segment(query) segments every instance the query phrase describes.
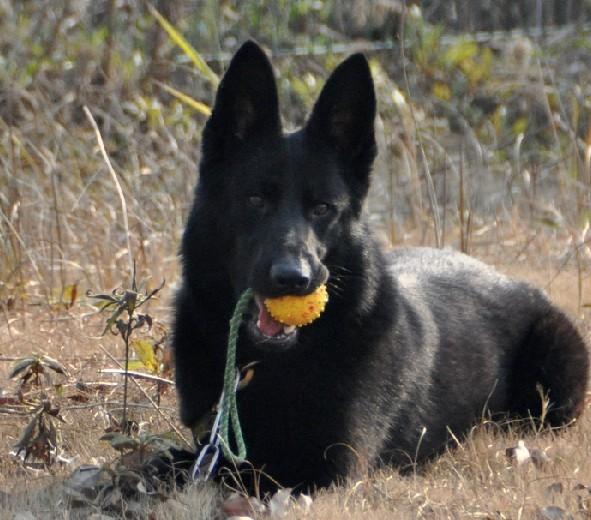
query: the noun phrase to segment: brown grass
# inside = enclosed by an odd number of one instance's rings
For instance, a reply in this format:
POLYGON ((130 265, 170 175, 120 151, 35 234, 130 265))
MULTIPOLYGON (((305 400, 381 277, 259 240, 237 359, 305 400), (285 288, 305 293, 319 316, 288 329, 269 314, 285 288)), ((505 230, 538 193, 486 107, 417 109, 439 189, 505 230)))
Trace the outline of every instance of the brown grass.
MULTIPOLYGON (((391 471, 382 471, 363 480, 319 493, 310 510, 308 518, 391 518, 393 514, 400 518, 534 518, 540 508, 555 505, 571 513, 590 514, 591 494, 584 486, 591 486, 591 415, 587 414, 576 425, 564 432, 547 433, 525 437, 526 445, 546 452, 552 460, 542 469, 530 463, 518 468, 505 455, 506 448, 517 444, 518 434, 511 431, 502 433, 494 427, 475 428, 467 439, 415 475, 403 476, 391 471)), ((27 469, 8 453, 27 421, 27 417, 4 413, 0 425, 1 436, 0 459, 1 488, 13 497, 8 510, 38 512, 48 518, 67 518, 61 506, 51 509, 61 495, 57 483, 81 463, 114 464, 118 458, 116 452, 98 438, 111 423, 108 414, 120 415, 121 385, 103 395, 92 395, 88 404, 74 402, 67 398, 75 395, 74 382, 117 381, 113 377, 97 373, 100 368, 114 366, 104 349, 121 360, 123 349, 117 337, 98 337, 103 323, 100 317, 88 314, 86 306, 67 311, 46 305, 30 306, 7 312, 0 328, 0 375, 5 393, 10 395, 15 385, 7 380, 6 375, 13 359, 33 351, 45 353, 61 361, 67 366, 70 376, 63 380, 63 397, 58 398, 65 423, 62 428, 61 453, 67 458, 75 457, 71 464, 57 464, 45 470, 27 469), (35 491, 49 486, 50 490, 40 495, 35 491)), ((542 286, 554 277, 549 289, 555 300, 573 314, 577 314, 578 274, 572 267, 559 272, 559 265, 538 264, 540 248, 551 254, 547 236, 530 241, 527 257, 513 263, 501 260, 523 247, 524 236, 506 236, 493 247, 487 245, 487 256, 503 270, 542 286)), ((217 491, 193 489, 178 495, 173 493, 170 502, 148 506, 157 518, 195 518, 194 511, 200 511, 199 518, 212 518, 221 511, 217 491)), ((154 432, 171 431, 169 427, 138 392, 132 389, 131 417, 144 429, 154 432)), ((174 393, 168 390, 161 402, 161 410, 178 425, 174 393)), ((169 288, 150 311, 156 316, 168 317, 169 288)), ((289 517, 300 518, 302 511, 293 511, 289 517)), ((589 279, 586 275, 583 286, 589 292, 589 279)), ((141 383, 153 395, 154 387, 141 383)), ((582 324, 588 338, 589 326, 582 324)))
MULTIPOLYGON (((196 177, 203 117, 155 91, 131 56, 141 25, 109 42, 109 82, 97 80, 104 47, 91 42, 83 13, 65 13, 55 20, 28 6, 19 19, 9 7, 0 5, 0 40, 8 68, 0 73, 0 470, 0 519, 12 519, 15 512, 30 512, 37 518, 88 518, 89 509, 70 511, 63 500, 59 483, 80 464, 116 465, 120 456, 99 437, 121 417, 122 378, 99 372, 123 362, 124 350, 119 337, 100 335, 105 323, 84 295, 129 285, 128 239, 142 280, 152 289, 166 279, 166 287, 149 307, 156 326, 144 336, 159 339, 170 329, 170 300, 179 274, 176 253, 196 177), (9 453, 31 417, 30 411, 2 400, 17 394, 18 382, 7 378, 14 361, 34 352, 51 356, 67 366, 68 377, 54 376, 52 384, 27 390, 27 400, 49 396, 63 418, 58 453, 71 462, 57 462, 46 468, 29 468, 9 453), (99 151, 95 133, 81 110, 86 104, 96 120, 125 199, 129 220, 129 236, 126 231, 118 191, 99 151), (46 34, 54 35, 43 59, 37 61, 30 42, 43 43, 46 34), (76 383, 108 383, 81 396, 76 383), (57 37, 65 19, 76 22, 66 38, 57 37), (73 286, 78 290, 74 305, 68 304, 73 286)), ((563 69, 586 49, 586 41, 579 47, 558 46, 547 54, 549 63, 532 60, 529 69, 500 57, 489 82, 510 110, 513 97, 532 103, 525 110, 551 110, 562 116, 559 127, 542 128, 540 142, 532 138, 516 151, 514 134, 494 134, 491 120, 474 129, 462 118, 465 134, 450 130, 453 109, 425 93, 420 70, 408 70, 411 91, 400 105, 398 56, 376 55, 373 63, 380 106, 378 134, 381 149, 370 207, 374 221, 389 245, 432 244, 433 224, 415 132, 421 132, 441 211, 442 238, 446 246, 465 249, 505 271, 542 287, 577 320, 587 339, 591 330, 584 304, 591 302, 589 251, 584 246, 591 176, 580 150, 591 151, 588 101, 591 95, 588 71, 569 77, 563 69), (475 143, 489 153, 486 164, 475 158, 475 143), (409 102, 414 102, 415 117, 409 116, 409 102), (576 108, 576 113, 564 113, 564 105, 576 108)), ((504 519, 537 518, 544 507, 557 505, 575 518, 591 518, 591 417, 589 411, 569 430, 526 437, 526 445, 545 451, 552 459, 545 467, 515 466, 505 456, 505 449, 516 444, 518 433, 488 426, 475 429, 466 440, 413 476, 384 471, 318 494, 306 518, 364 518, 504 519)), ((300 122, 336 57, 284 58, 276 60, 287 123, 300 122)), ((169 501, 144 504, 144 515, 156 519, 213 518, 221 516, 222 491, 211 486, 171 494, 169 501)), ((173 388, 162 393, 158 413, 134 384, 130 386, 130 416, 141 431, 170 432, 172 423, 180 429, 173 388)), ((183 90, 210 104, 213 92, 199 76, 166 57, 159 64, 177 72, 183 90)), ((141 381, 142 389, 157 400, 156 386, 141 381)), ((302 511, 292 511, 289 518, 302 518, 302 511)))

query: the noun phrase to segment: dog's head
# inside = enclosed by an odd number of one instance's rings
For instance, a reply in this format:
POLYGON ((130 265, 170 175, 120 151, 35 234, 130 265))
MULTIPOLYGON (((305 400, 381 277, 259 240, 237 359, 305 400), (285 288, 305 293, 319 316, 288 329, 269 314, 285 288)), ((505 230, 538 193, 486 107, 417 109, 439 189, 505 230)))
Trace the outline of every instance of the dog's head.
POLYGON ((330 274, 330 256, 343 238, 355 233, 369 185, 370 170, 376 151, 374 135, 375 99, 373 83, 367 61, 361 54, 353 55, 340 64, 327 81, 305 126, 293 134, 282 133, 276 85, 271 65, 262 49, 250 40, 242 46, 233 58, 219 87, 212 115, 204 130, 198 199, 217 215, 219 237, 227 244, 226 267, 237 295, 249 286, 255 291, 259 308, 255 310, 251 334, 256 343, 275 347, 293 345, 297 331, 273 321, 261 303, 262 299, 289 294, 301 295, 308 294, 327 281, 330 274))

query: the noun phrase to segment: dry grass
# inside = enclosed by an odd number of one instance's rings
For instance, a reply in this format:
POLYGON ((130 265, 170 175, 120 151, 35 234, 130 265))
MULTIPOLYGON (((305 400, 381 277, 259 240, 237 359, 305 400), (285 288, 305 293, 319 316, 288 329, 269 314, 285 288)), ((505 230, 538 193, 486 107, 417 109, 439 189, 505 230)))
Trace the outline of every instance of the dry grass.
MULTIPOLYGON (((76 11, 45 20, 44 11, 27 7, 19 19, 9 4, 0 2, 0 41, 9 67, 0 71, 0 433, 0 489, 11 497, 7 503, 0 494, 0 519, 12 519, 15 512, 31 511, 36 518, 87 518, 90 511, 69 511, 61 500, 59 482, 81 464, 116 464, 119 455, 99 437, 121 417, 122 386, 120 377, 99 372, 123 362, 124 352, 120 338, 100 335, 105 324, 84 294, 129 285, 127 238, 138 267, 138 277, 153 289, 165 278, 167 285, 148 309, 155 318, 154 330, 143 335, 160 340, 169 329, 171 296, 178 278, 177 249, 196 177, 200 134, 204 119, 145 84, 146 64, 135 66, 135 44, 146 39, 140 21, 120 35, 121 46, 111 49, 118 73, 105 82, 96 80, 104 46, 90 32, 86 16, 76 11), (26 399, 49 397, 62 416, 60 453, 66 460, 41 469, 27 467, 9 453, 32 414, 3 400, 16 394, 19 384, 7 376, 16 359, 34 352, 51 356, 66 365, 68 377, 54 376, 53 384, 27 390, 26 399), (86 105, 96 119, 127 204, 130 235, 126 233, 117 189, 101 156, 94 132, 81 109, 86 105), (105 383, 82 395, 76 383, 105 383), (62 27, 73 27, 66 38, 56 38, 62 27), (50 54, 37 57, 33 42, 50 54), (74 286, 78 295, 70 306, 74 286)), ((408 70, 413 95, 401 91, 399 56, 376 55, 372 63, 380 105, 378 136, 381 149, 370 207, 377 228, 384 230, 385 242, 400 245, 433 243, 433 223, 415 133, 420 130, 441 211, 442 238, 447 246, 464 249, 508 272, 542 287, 577 319, 587 339, 591 330, 584 304, 591 301, 590 256, 586 248, 591 178, 588 158, 591 151, 591 90, 587 66, 572 74, 564 68, 580 59, 589 42, 569 43, 547 52, 548 62, 512 63, 511 44, 501 54, 489 83, 475 87, 479 94, 499 93, 510 112, 513 100, 526 100, 525 111, 544 111, 550 103, 555 122, 527 132, 521 148, 516 135, 495 129, 496 120, 471 121, 456 113, 462 107, 432 99, 418 69, 408 70), (466 130, 452 129, 452 119, 466 130), (408 105, 414 102, 413 118, 408 105)), ((489 427, 476 429, 469 438, 416 475, 402 476, 389 470, 317 495, 307 518, 378 518, 535 518, 543 507, 556 505, 579 519, 591 516, 591 414, 587 414, 569 431, 526 437, 526 445, 546 451, 552 460, 543 468, 513 465, 505 458, 505 449, 516 444, 518 434, 489 427)), ((281 58, 276 61, 288 125, 301 122, 335 57, 318 58, 281 58)), ((220 515, 220 490, 211 487, 174 494, 165 502, 153 501, 144 507, 155 519, 214 518, 220 515)), ((132 384, 130 415, 141 431, 168 432, 179 425, 173 388, 162 393, 158 413, 136 386, 132 384)), ((175 71, 184 91, 211 104, 213 91, 196 73, 163 58, 159 64, 175 71)), ((138 382, 151 398, 158 399, 155 385, 138 382)))
MULTIPOLYGON (((588 412, 576 425, 565 432, 548 433, 526 437, 526 446, 546 452, 552 460, 542 469, 530 463, 518 468, 505 457, 505 448, 516 445, 518 434, 511 431, 502 433, 495 428, 476 428, 465 441, 415 475, 401 476, 395 472, 383 471, 364 480, 319 493, 309 512, 308 518, 391 518, 393 513, 400 518, 534 518, 540 508, 555 505, 571 513, 591 514, 591 492, 582 486, 591 486, 591 416, 588 412)), ((105 394, 90 396, 90 403, 77 403, 68 398, 76 395, 74 382, 114 381, 113 377, 96 373, 99 369, 115 366, 104 350, 121 360, 123 348, 114 337, 99 337, 103 319, 87 313, 82 303, 79 308, 66 311, 42 305, 6 312, 0 330, 2 359, 0 373, 4 392, 10 394, 15 385, 6 378, 12 359, 33 351, 49 354, 65 364, 71 376, 63 381, 63 397, 55 400, 60 403, 63 419, 61 449, 66 458, 75 457, 71 464, 57 464, 46 470, 27 469, 8 453, 28 420, 26 416, 2 414, 0 458, 1 489, 15 498, 6 511, 31 511, 43 518, 71 518, 61 507, 59 486, 52 488, 78 465, 84 463, 114 463, 118 458, 116 452, 98 439, 111 424, 110 414, 120 415, 121 385, 105 394), (49 499, 32 491, 49 487, 49 499)), ((557 274, 559 266, 538 264, 541 249, 550 254, 547 237, 540 237, 530 242, 527 256, 509 265, 500 258, 511 258, 522 248, 526 236, 507 236, 493 247, 487 245, 487 256, 502 269, 542 286, 557 274)), ((198 518, 213 518, 221 513, 218 491, 193 489, 173 496, 171 501, 148 506, 156 518, 195 518, 195 511, 200 511, 198 518)), ((571 267, 559 272, 549 288, 554 299, 573 314, 577 314, 578 274, 571 267)), ((155 432, 170 431, 170 427, 150 406, 142 395, 132 390, 131 417, 144 429, 155 432)), ((178 425, 174 393, 170 391, 163 396, 160 409, 178 425)), ((166 317, 170 288, 150 310, 154 315, 166 317)), ((585 276, 583 290, 590 294, 589 277, 585 276)), ((589 326, 583 322, 584 333, 589 337, 589 326)), ((154 394, 154 388, 142 383, 149 393, 154 394)), ((299 518, 302 511, 290 513, 290 517, 299 518)))
POLYGON ((589 421, 585 420, 566 434, 540 436, 526 440, 527 445, 545 450, 553 458, 547 468, 539 469, 532 464, 517 467, 509 462, 505 455, 505 449, 516 444, 517 436, 513 434, 496 434, 492 432, 475 431, 466 442, 436 461, 418 476, 403 477, 389 472, 379 474, 365 482, 360 482, 347 488, 321 494, 312 506, 311 513, 313 518, 358 518, 383 519, 391 517, 448 519, 463 518, 535 518, 539 510, 548 506, 557 506, 577 516, 589 514, 589 489, 579 489, 581 484, 588 485, 590 473, 589 452, 589 421))

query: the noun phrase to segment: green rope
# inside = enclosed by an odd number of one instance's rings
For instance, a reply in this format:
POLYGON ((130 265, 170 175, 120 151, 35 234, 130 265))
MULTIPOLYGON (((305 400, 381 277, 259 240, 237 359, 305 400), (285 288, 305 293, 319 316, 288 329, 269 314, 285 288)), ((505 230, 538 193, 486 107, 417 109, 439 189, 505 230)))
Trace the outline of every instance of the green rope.
POLYGON ((225 457, 236 464, 246 459, 246 448, 243 437, 237 409, 236 390, 236 350, 239 330, 243 316, 254 293, 251 289, 247 289, 238 300, 230 322, 226 362, 224 373, 223 398, 221 405, 222 409, 220 421, 220 430, 221 446, 225 457), (234 453, 230 447, 230 420, 238 453, 234 453))

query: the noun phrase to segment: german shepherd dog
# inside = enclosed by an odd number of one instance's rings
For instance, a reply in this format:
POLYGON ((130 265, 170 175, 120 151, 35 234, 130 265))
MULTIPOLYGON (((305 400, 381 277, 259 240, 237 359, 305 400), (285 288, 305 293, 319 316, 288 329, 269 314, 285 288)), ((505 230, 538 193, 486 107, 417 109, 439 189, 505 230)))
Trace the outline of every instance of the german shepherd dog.
POLYGON ((582 412, 589 368, 587 347, 572 322, 535 287, 506 277, 481 262, 459 253, 427 248, 380 250, 363 211, 376 149, 374 134, 376 99, 368 63, 361 53, 348 57, 330 75, 303 129, 283 134, 272 67, 261 47, 249 40, 237 51, 219 87, 213 111, 204 129, 199 181, 182 243, 182 285, 177 294, 173 345, 182 422, 190 428, 213 407, 221 395, 230 317, 240 294, 249 287, 255 294, 240 331, 237 350, 238 367, 257 361, 252 380, 238 395, 238 409, 250 464, 280 484, 302 490, 331 485, 367 467, 390 464, 403 468, 442 452, 452 434, 459 437, 484 415, 542 419, 549 426, 567 425, 582 412), (261 303, 263 298, 307 294, 326 283, 330 296, 324 313, 308 326, 293 328, 276 322, 261 303), (542 418, 541 392, 549 399, 549 408, 542 418))

